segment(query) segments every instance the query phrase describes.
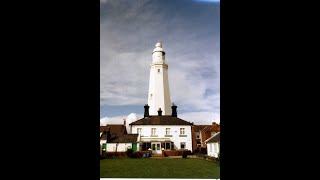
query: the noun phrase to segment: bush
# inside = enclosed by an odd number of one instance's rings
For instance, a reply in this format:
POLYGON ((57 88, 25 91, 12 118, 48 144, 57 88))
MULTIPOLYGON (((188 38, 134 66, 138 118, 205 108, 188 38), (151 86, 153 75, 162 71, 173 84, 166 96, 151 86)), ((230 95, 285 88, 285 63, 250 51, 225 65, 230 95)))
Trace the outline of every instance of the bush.
POLYGON ((133 150, 131 149, 127 149, 127 150, 126 152, 127 156, 131 158, 133 155, 132 156, 133 150))
POLYGON ((187 158, 188 154, 187 152, 183 152, 182 154, 182 158, 187 158))
POLYGON ((220 164, 220 151, 218 154, 218 157, 216 158, 215 159, 216 162, 220 164))
POLYGON ((127 149, 126 153, 128 157, 133 158, 140 158, 144 155, 140 152, 136 152, 131 149, 127 149))
POLYGON ((101 152, 103 153, 100 155, 100 161, 102 159, 106 159, 107 156, 105 152, 101 152))

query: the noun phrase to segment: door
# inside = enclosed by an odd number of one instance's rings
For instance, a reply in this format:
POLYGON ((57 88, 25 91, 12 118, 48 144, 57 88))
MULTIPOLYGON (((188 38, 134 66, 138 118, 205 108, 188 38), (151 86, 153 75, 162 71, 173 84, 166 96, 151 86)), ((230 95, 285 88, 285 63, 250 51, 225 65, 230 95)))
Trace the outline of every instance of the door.
POLYGON ((104 145, 102 147, 102 151, 104 152, 108 151, 105 149, 107 148, 107 144, 105 143, 101 144, 104 145))
POLYGON ((132 145, 132 149, 133 151, 137 151, 137 143, 133 143, 132 145))
POLYGON ((152 153, 155 154, 162 154, 161 147, 161 143, 159 142, 152 142, 151 145, 152 149, 151 147, 152 151, 152 153))

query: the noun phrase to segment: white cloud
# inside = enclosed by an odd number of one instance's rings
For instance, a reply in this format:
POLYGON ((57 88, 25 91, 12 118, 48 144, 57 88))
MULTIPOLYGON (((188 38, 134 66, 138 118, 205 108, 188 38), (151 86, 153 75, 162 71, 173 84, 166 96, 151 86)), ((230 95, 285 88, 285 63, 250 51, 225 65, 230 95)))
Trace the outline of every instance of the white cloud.
POLYGON ((126 119, 126 124, 130 124, 130 123, 135 121, 138 120, 138 119, 143 117, 143 115, 132 113, 128 114, 130 115, 124 116, 119 116, 109 117, 105 117, 100 119, 100 124, 101 126, 105 126, 107 124, 123 124, 124 119, 126 119))

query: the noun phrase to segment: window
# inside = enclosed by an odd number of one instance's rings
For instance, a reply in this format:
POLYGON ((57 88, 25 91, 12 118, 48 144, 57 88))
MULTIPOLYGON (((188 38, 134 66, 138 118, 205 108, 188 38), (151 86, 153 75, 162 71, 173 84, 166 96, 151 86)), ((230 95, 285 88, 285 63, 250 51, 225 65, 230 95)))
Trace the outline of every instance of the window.
POLYGON ((165 148, 166 150, 170 150, 172 148, 170 147, 171 143, 170 142, 166 142, 165 144, 165 148))
POLYGON ((151 135, 156 135, 156 128, 152 128, 151 131, 151 135))
POLYGON ((138 135, 139 133, 141 136, 141 128, 137 128, 138 135))
POLYGON ((170 128, 166 128, 166 135, 170 135, 170 128))
POLYGON ((151 149, 151 143, 147 142, 148 143, 143 143, 142 146, 142 150, 144 151, 150 149, 151 149))
POLYGON ((180 145, 180 149, 185 149, 186 143, 185 142, 181 142, 180 145))
POLYGON ((185 133, 185 128, 180 128, 180 135, 184 135, 185 133))
POLYGON ((201 144, 197 144, 198 147, 201 147, 201 144))
POLYGON ((161 143, 161 145, 162 149, 166 150, 170 150, 171 149, 170 144, 171 146, 171 142, 165 142, 161 143))

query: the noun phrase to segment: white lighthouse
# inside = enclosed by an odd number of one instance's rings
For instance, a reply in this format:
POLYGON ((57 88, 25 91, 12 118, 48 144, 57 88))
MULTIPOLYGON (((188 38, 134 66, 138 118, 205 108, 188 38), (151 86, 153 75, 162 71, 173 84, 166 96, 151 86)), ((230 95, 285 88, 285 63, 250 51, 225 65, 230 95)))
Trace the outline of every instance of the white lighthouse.
POLYGON ((158 115, 158 111, 160 107, 163 115, 171 115, 172 110, 171 109, 171 104, 169 88, 168 75, 168 65, 165 60, 165 53, 162 47, 162 46, 161 42, 159 42, 155 45, 155 49, 153 50, 152 57, 152 63, 150 66, 150 77, 149 84, 148 105, 150 106, 149 113, 151 115, 158 115))

